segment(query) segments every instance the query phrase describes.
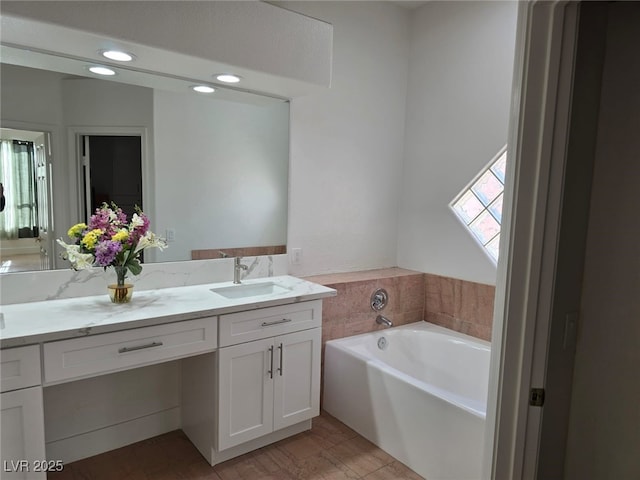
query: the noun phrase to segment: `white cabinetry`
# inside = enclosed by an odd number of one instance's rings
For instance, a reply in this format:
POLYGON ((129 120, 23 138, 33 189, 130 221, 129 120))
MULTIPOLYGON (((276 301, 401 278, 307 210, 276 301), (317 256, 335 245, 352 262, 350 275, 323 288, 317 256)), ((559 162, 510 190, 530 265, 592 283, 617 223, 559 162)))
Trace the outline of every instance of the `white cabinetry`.
POLYGON ((171 308, 151 294, 136 307, 121 309, 97 308, 96 298, 53 300, 46 305, 51 331, 42 330, 40 318, 44 306, 31 303, 2 306, 7 325, 0 334, 0 393, 1 411, 0 478, 46 478, 46 470, 58 471, 61 461, 73 461, 180 427, 212 466, 312 428, 311 419, 319 414, 322 298, 336 294, 334 290, 285 276, 268 280, 291 291, 288 295, 264 295, 254 301, 246 298, 221 300, 202 286, 187 287, 173 299, 171 308), (152 375, 153 365, 167 362, 166 376, 152 375), (83 311, 92 313, 91 325, 79 313, 83 311), (131 382, 136 382, 135 401, 131 401, 131 382), (137 372, 123 372, 149 366, 137 372))
POLYGON ((18 348, 2 350, 0 372, 2 391, 0 398, 1 407, 0 416, 0 447, 2 464, 0 466, 2 479, 46 479, 46 473, 44 429, 42 391, 40 376, 40 358, 39 345, 18 348))
POLYGON ((215 317, 206 317, 198 319, 152 326, 47 343, 43 346, 45 382, 49 384, 94 376, 162 362, 215 350, 217 346, 217 326, 215 317))
POLYGON ((320 362, 321 334, 321 301, 315 301, 220 317, 221 333, 221 343, 224 337, 222 329, 232 329, 233 324, 260 325, 263 338, 218 349, 218 437, 217 450, 221 451, 309 419, 319 414, 320 362), (282 334, 272 336, 272 332, 282 334))

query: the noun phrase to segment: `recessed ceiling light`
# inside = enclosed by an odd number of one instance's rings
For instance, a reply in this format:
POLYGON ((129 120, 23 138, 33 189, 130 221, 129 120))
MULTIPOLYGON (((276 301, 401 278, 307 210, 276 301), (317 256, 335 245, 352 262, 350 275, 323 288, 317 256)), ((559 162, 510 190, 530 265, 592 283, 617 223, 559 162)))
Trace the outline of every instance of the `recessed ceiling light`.
POLYGON ((88 68, 90 72, 100 75, 111 76, 116 74, 117 73, 113 70, 109 68, 101 66, 93 66, 88 68))
POLYGON ((105 57, 111 60, 125 62, 133 61, 134 57, 132 54, 126 52, 115 50, 109 50, 105 51, 101 51, 101 54, 105 57))
POLYGON ((240 76, 232 74, 220 74, 216 76, 216 79, 222 82, 229 83, 236 83, 240 82, 241 78, 240 76))
POLYGON ((203 85, 199 85, 195 86, 190 87, 195 91, 199 93, 212 93, 216 90, 215 89, 209 86, 203 85))

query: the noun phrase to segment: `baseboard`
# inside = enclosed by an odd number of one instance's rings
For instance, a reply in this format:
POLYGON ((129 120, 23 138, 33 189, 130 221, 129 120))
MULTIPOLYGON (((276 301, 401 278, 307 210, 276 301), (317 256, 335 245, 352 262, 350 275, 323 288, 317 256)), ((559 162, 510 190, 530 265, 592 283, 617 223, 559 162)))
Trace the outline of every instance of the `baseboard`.
POLYGON ((71 437, 46 443, 47 460, 62 460, 65 464, 115 449, 180 428, 180 406, 128 421, 71 437))

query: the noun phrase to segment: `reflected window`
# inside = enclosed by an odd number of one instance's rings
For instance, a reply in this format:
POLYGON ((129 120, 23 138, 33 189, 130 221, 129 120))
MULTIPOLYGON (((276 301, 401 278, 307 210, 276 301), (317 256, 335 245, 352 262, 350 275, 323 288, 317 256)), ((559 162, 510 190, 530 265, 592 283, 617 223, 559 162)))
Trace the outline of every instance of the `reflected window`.
POLYGON ((451 202, 450 206, 458 218, 492 260, 496 264, 499 254, 499 247, 502 210, 507 154, 506 145, 464 190, 451 202))
POLYGON ((5 240, 9 239, 30 238, 37 237, 37 193, 36 184, 34 146, 33 142, 17 140, 0 140, 0 181, 3 200, 2 211, 0 215, 0 238, 5 240))

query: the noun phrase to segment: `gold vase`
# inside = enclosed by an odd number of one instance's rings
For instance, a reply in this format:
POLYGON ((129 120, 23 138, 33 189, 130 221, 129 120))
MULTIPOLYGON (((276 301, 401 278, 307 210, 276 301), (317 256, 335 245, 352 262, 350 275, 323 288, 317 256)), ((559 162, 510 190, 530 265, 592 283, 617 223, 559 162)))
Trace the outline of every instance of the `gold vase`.
POLYGON ((133 292, 133 284, 125 283, 125 279, 127 274, 128 268, 124 266, 114 266, 117 278, 117 283, 108 285, 108 291, 111 302, 121 304, 130 302, 133 292))
POLYGON ((111 302, 120 304, 130 302, 133 292, 133 284, 125 284, 121 285, 115 284, 109 284, 108 289, 109 295, 111 302))

